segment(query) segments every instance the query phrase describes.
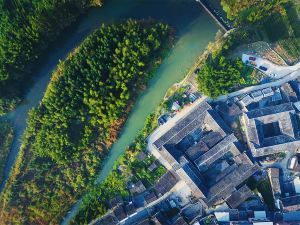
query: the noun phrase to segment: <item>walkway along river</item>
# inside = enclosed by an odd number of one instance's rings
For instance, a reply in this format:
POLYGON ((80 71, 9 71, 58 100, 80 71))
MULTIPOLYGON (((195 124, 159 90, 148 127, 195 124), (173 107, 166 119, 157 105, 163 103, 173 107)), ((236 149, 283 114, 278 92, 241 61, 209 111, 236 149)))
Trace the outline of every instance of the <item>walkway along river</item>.
MULTIPOLYGON (((154 77, 150 82, 147 90, 140 95, 127 121, 117 142, 113 145, 109 155, 99 176, 98 182, 101 182, 110 172, 116 159, 122 154, 126 147, 132 142, 139 131, 143 126, 145 118, 154 110, 163 97, 167 89, 175 82, 183 78, 187 71, 194 63, 197 58, 205 48, 210 40, 212 42, 218 29, 217 25, 202 7, 194 0, 107 0, 101 8, 90 10, 88 14, 82 17, 80 22, 73 31, 69 33, 67 38, 56 48, 51 50, 40 69, 35 76, 36 80, 34 85, 25 97, 24 103, 6 117, 12 121, 16 134, 5 170, 5 183, 14 164, 20 145, 20 138, 26 127, 26 120, 28 111, 33 107, 37 106, 42 98, 52 73, 55 69, 59 59, 62 59, 88 35, 92 31, 98 27, 101 23, 105 22, 109 23, 128 18, 148 18, 150 17, 169 24, 176 29, 176 42, 174 47, 158 69, 154 77)), ((72 208, 71 212, 63 222, 63 225, 67 223, 69 218, 75 213, 79 203, 72 208)), ((5 186, 3 182, 1 189, 5 186)))

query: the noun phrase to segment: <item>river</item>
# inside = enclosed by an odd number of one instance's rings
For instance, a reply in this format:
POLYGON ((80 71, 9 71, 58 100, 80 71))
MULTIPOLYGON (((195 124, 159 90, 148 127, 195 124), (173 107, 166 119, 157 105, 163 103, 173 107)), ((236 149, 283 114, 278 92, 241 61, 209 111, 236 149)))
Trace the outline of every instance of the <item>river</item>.
MULTIPOLYGON (((75 47, 92 31, 98 27, 103 22, 110 23, 128 18, 153 18, 169 24, 176 29, 176 42, 174 47, 158 69, 149 84, 148 89, 139 96, 117 142, 113 145, 109 155, 99 176, 98 182, 101 182, 108 174, 111 170, 115 161, 124 151, 126 147, 132 142, 139 131, 143 126, 145 118, 154 110, 163 97, 167 89, 174 83, 182 79, 188 70, 194 63, 197 58, 205 48, 209 41, 213 41, 218 28, 217 24, 213 20, 201 7, 195 0, 106 0, 102 8, 96 8, 91 10, 85 15, 81 19, 74 29, 66 34, 63 40, 49 51, 49 53, 43 60, 41 68, 36 72, 35 77, 34 84, 26 96, 22 104, 14 111, 7 116, 14 126, 15 132, 15 136, 12 147, 5 170, 5 181, 2 185, 0 190, 2 190, 10 171, 13 166, 21 144, 20 139, 26 127, 26 120, 28 112, 31 108, 37 106, 42 98, 52 73, 55 69, 57 64, 60 59, 64 59, 68 53, 75 47)), ((76 211, 79 204, 77 204, 71 210, 63 224, 67 224, 68 220, 76 211)))

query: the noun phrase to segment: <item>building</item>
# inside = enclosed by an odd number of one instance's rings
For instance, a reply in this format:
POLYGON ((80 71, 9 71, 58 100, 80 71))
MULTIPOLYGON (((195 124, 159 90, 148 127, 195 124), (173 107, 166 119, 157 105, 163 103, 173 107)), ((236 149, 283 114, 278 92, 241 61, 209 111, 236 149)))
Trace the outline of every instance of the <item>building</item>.
POLYGON ((118 206, 123 204, 123 200, 121 196, 119 195, 113 198, 109 201, 109 208, 114 208, 118 206))
POLYGON ((295 190, 296 194, 300 194, 300 180, 299 176, 296 176, 293 181, 294 183, 295 190))
POLYGON ((239 205, 252 196, 252 191, 247 187, 249 186, 243 185, 242 187, 233 192, 231 196, 227 199, 227 202, 230 207, 234 209, 238 207, 239 205))
POLYGON ((118 206, 116 209, 115 207, 114 213, 115 217, 120 221, 125 220, 123 219, 127 218, 127 216, 122 205, 118 206))
POLYGON ((283 211, 286 212, 290 212, 300 210, 300 195, 296 195, 294 196, 287 197, 285 198, 281 198, 282 205, 283 207, 283 211))
POLYGON ((293 170, 297 169, 299 164, 298 163, 298 157, 296 156, 291 157, 288 161, 287 167, 289 170, 293 170))
POLYGON ((242 115, 242 111, 238 105, 236 103, 228 101, 229 102, 224 102, 220 101, 216 107, 216 108, 221 115, 224 120, 229 122, 233 122, 238 116, 242 115))
POLYGON ((214 214, 218 222, 228 222, 229 224, 230 220, 230 216, 229 212, 214 212, 214 214))
POLYGON ((150 191, 146 193, 144 197, 145 200, 147 204, 149 204, 155 201, 156 199, 157 201, 157 198, 154 192, 152 191, 150 191))
POLYGON ((253 101, 254 103, 254 99, 251 97, 249 96, 251 95, 247 95, 239 101, 240 105, 245 108, 246 107, 252 103, 253 101))
POLYGON ((279 169, 277 168, 270 168, 266 171, 268 171, 268 175, 272 189, 272 193, 275 200, 280 197, 281 193, 280 183, 279 178, 279 169))
POLYGON ((145 160, 145 159, 147 156, 142 150, 137 156, 138 161, 142 161, 145 160))
POLYGON ((237 188, 260 168, 253 164, 247 156, 239 150, 240 146, 238 141, 218 114, 211 107, 207 102, 202 102, 190 113, 184 118, 177 123, 169 130, 155 141, 153 145, 164 159, 169 163, 172 168, 179 176, 190 188, 194 196, 204 201, 209 207, 220 204, 228 199, 234 205, 240 204, 242 200, 249 195, 247 188, 245 187, 241 189, 237 188))
POLYGON ((147 190, 146 189, 146 188, 142 182, 142 181, 139 180, 139 181, 135 183, 131 183, 129 186, 129 189, 130 193, 134 195, 135 194, 139 194, 147 190))
POLYGON ((183 208, 181 209, 182 213, 187 220, 190 221, 195 221, 196 218, 199 218, 203 216, 203 207, 201 203, 199 202, 197 202, 193 204, 190 203, 183 208))
POLYGON ((159 195, 161 196, 165 194, 171 190, 176 184, 178 181, 178 176, 175 174, 169 171, 159 179, 159 181, 155 184, 154 188, 158 194, 159 195))
POLYGON ((92 224, 90 225, 115 225, 119 224, 119 220, 117 218, 114 214, 109 214, 105 216, 100 219, 90 223, 92 224))
POLYGON ((253 92, 251 94, 252 97, 255 102, 258 102, 263 99, 264 96, 263 95, 262 91, 260 90, 253 92))
POLYGON ((277 153, 289 150, 296 151, 300 146, 299 129, 297 123, 296 113, 291 103, 287 103, 279 105, 266 107, 267 108, 258 109, 254 110, 244 113, 243 118, 245 124, 247 141, 252 153, 254 157, 260 157, 277 153))
POLYGON ((282 94, 285 100, 291 102, 297 102, 298 100, 298 98, 296 92, 294 92, 294 91, 289 83, 284 83, 281 87, 281 89, 283 93, 284 94, 282 94))
POLYGON ((269 88, 262 89, 263 96, 265 97, 269 97, 273 95, 274 93, 272 89, 272 88, 269 87, 269 88))

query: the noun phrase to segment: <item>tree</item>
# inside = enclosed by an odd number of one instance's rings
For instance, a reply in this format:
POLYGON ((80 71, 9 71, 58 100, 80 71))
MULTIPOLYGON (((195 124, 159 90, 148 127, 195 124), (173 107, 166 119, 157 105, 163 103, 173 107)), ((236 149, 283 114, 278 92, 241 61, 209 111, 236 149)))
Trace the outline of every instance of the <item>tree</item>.
POLYGON ((227 17, 232 20, 239 24, 244 23, 254 24, 270 16, 272 13, 277 12, 285 13, 285 11, 282 5, 286 3, 290 0, 250 0, 246 1, 242 0, 221 0, 221 3, 225 12, 227 13, 227 17))
POLYGON ((223 56, 218 56, 210 61, 212 62, 206 62, 201 68, 197 76, 197 81, 199 90, 206 95, 210 97, 215 98, 221 95, 228 94, 228 91, 234 87, 245 83, 245 82, 241 75, 241 71, 243 70, 243 64, 241 60, 229 61, 223 56))

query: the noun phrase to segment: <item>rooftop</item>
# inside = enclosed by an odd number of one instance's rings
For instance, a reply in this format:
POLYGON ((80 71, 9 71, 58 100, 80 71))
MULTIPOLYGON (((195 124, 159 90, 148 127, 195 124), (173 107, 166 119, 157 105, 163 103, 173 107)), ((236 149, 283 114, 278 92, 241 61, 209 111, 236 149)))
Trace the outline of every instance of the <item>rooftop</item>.
POLYGON ((279 169, 277 168, 269 168, 268 171, 269 178, 273 193, 273 195, 278 195, 278 197, 281 193, 280 183, 279 178, 279 169))
POLYGON ((231 208, 236 208, 242 203, 250 197, 252 196, 252 192, 248 187, 247 185, 243 185, 242 187, 232 193, 232 195, 226 200, 227 202, 231 208))
POLYGON ((296 149, 296 148, 300 147, 300 142, 298 128, 295 111, 291 103, 286 103, 284 104, 278 105, 250 111, 244 114, 244 119, 246 131, 247 141, 252 153, 255 157, 259 157, 272 154, 278 153, 286 150, 290 148, 296 149))
POLYGON ((98 220, 94 223, 90 223, 92 224, 95 225, 115 225, 119 224, 119 222, 117 218, 112 214, 109 214, 105 216, 98 220))
POLYGON ((237 191, 236 188, 257 171, 258 167, 253 164, 246 154, 241 153, 237 138, 232 134, 229 133, 229 129, 221 118, 211 107, 207 102, 203 102, 193 111, 184 118, 179 121, 168 131, 159 138, 153 144, 163 158, 171 165, 173 169, 179 176, 191 189, 193 193, 197 198, 201 198, 210 206, 216 205, 230 197, 235 190, 237 192, 231 198, 234 205, 234 198, 237 200, 240 190, 240 201, 247 197, 247 191, 245 187, 237 191))
POLYGON ((178 181, 177 177, 172 172, 168 172, 164 175, 163 175, 155 185, 155 189, 157 193, 163 195, 168 192, 175 186, 178 181))
POLYGON ((300 210, 300 195, 295 195, 297 196, 293 196, 284 198, 281 199, 283 206, 285 212, 295 211, 300 210))

